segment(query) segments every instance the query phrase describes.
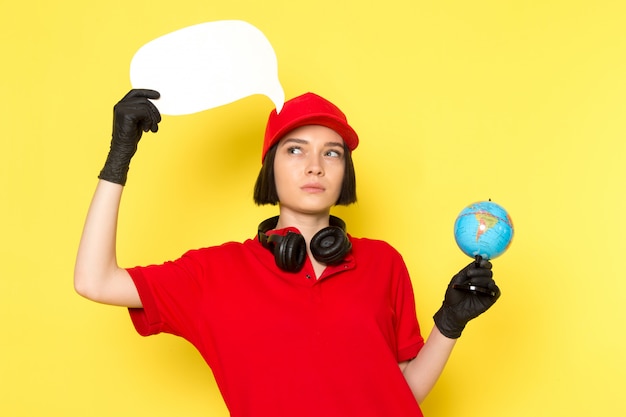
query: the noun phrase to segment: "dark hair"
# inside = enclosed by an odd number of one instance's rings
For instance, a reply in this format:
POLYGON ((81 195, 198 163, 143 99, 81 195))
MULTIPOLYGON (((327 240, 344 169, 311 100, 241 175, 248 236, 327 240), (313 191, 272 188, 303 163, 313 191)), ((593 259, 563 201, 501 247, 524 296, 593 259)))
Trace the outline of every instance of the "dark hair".
MULTIPOLYGON (((254 191, 254 202, 258 205, 277 205, 279 201, 275 183, 274 170, 274 163, 277 146, 275 143, 267 152, 255 184, 254 191)), ((356 189, 356 178, 354 166, 350 150, 344 142, 345 171, 340 195, 335 205, 347 205, 357 202, 356 189)))

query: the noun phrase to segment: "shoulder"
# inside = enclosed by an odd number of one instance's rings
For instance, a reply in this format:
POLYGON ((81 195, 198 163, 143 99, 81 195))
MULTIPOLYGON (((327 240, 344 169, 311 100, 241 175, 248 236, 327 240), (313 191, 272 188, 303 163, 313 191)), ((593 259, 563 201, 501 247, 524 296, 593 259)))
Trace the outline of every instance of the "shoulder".
POLYGON ((188 250, 183 256, 183 258, 187 258, 199 260, 202 259, 212 259, 216 258, 221 259, 233 257, 237 258, 245 254, 255 251, 257 246, 254 240, 250 239, 243 242, 230 241, 216 246, 209 246, 201 248, 188 250))
POLYGON ((398 252, 391 244, 383 240, 375 239, 360 237, 356 237, 349 235, 349 238, 353 245, 361 248, 368 249, 376 249, 394 252, 398 252))
POLYGON ((263 247, 257 239, 248 239, 242 242, 231 241, 219 245, 189 250, 181 258, 191 262, 201 264, 206 268, 219 268, 230 267, 243 268, 247 265, 257 266, 257 263, 267 261, 267 256, 271 255, 269 251, 263 247))
POLYGON ((366 238, 357 238, 350 236, 350 240, 352 244, 354 253, 357 255, 368 256, 377 256, 378 258, 382 257, 392 259, 402 260, 402 256, 397 249, 387 242, 382 240, 366 238))
POLYGON ((392 293, 395 294, 398 288, 410 287, 411 283, 408 269, 403 257, 397 249, 389 243, 382 240, 366 238, 350 238, 353 245, 352 255, 359 271, 366 274, 371 278, 367 281, 371 284, 375 282, 390 286, 392 293))

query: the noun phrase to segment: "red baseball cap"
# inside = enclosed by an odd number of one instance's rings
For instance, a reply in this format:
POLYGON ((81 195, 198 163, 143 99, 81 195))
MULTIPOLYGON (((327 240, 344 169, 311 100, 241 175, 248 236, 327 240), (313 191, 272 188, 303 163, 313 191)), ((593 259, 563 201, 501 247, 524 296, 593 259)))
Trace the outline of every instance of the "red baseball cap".
POLYGON ((321 125, 334 130, 341 136, 350 151, 357 147, 359 142, 358 135, 348 123, 345 114, 334 104, 320 96, 310 92, 286 101, 281 111, 277 113, 275 109, 270 113, 266 128, 262 153, 262 162, 265 158, 267 151, 285 135, 296 128, 308 125, 321 125))

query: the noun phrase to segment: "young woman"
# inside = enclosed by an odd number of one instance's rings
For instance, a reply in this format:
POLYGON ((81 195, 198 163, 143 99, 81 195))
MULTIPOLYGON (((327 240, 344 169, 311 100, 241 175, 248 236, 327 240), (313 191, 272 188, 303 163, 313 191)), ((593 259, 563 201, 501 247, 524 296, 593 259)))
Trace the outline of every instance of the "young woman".
POLYGON ((281 113, 271 112, 265 134, 261 170, 254 189, 255 203, 278 205, 279 215, 261 223, 254 239, 189 251, 177 260, 157 265, 124 269, 116 263, 117 216, 131 158, 144 131, 157 132, 160 114, 150 100, 160 96, 152 90, 132 90, 115 106, 112 145, 90 207, 79 248, 75 271, 75 288, 80 295, 98 302, 128 307, 136 330, 143 336, 165 332, 184 337, 196 347, 211 368, 232 417, 265 416, 361 416, 422 416, 419 406, 440 375, 456 341, 468 321, 487 310, 501 294, 492 277, 490 262, 472 262, 453 277, 428 339, 424 341, 416 318, 412 286, 407 269, 399 253, 386 242, 349 236, 342 220, 330 215, 331 206, 356 202, 355 178, 351 155, 360 140, 339 108, 318 95, 308 93, 286 102, 281 113), (489 290, 492 294, 462 291, 451 286, 470 283, 489 290))

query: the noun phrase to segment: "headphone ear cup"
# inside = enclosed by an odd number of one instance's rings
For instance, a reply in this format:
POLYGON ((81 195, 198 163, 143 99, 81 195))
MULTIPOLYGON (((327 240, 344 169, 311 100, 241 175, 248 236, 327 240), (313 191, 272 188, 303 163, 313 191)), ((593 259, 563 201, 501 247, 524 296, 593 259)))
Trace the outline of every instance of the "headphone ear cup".
POLYGON ((327 265, 332 265, 340 263, 345 257, 352 247, 351 243, 346 233, 341 227, 331 226, 323 229, 316 233, 310 241, 311 251, 315 259, 327 265))
POLYGON ((303 236, 297 233, 289 232, 279 240, 281 241, 276 243, 273 252, 277 266, 282 269, 289 272, 298 272, 304 265, 306 257, 306 243, 303 236))

